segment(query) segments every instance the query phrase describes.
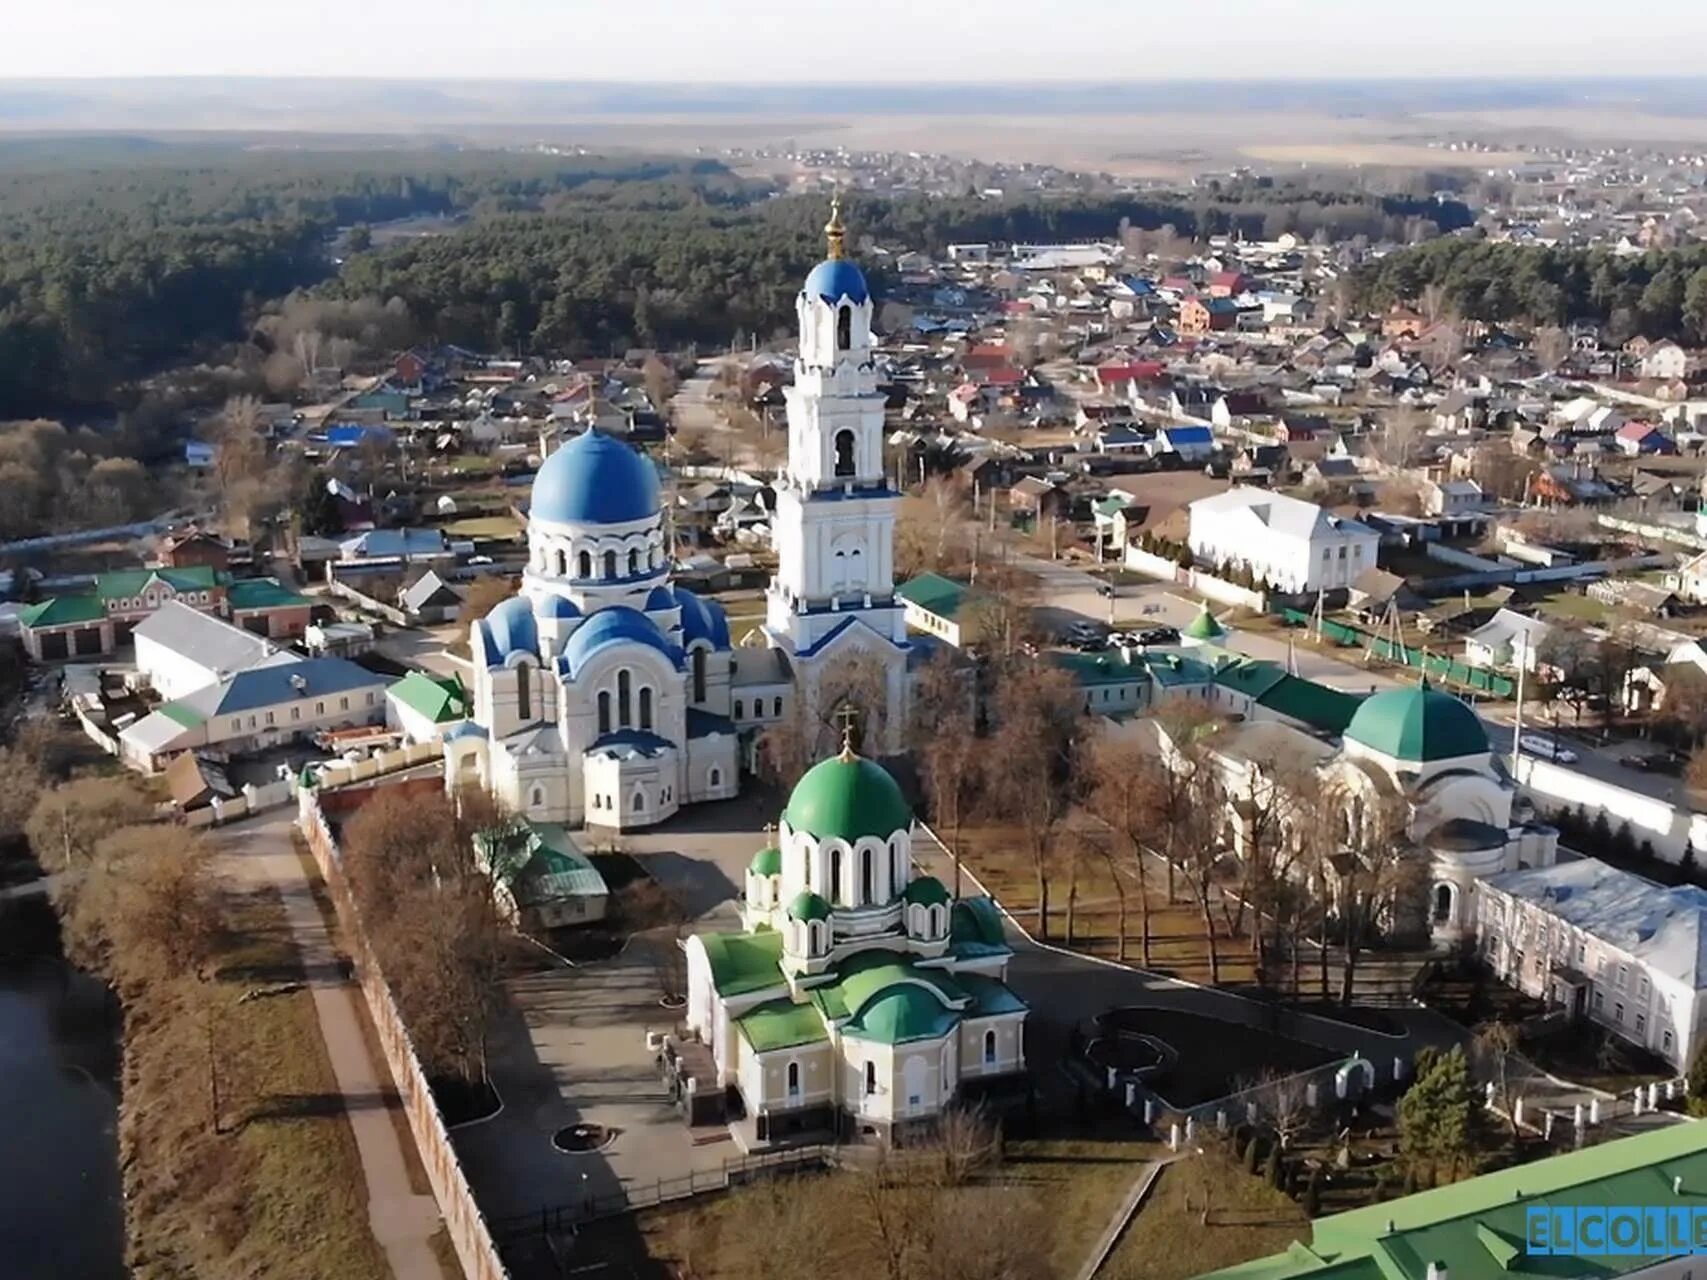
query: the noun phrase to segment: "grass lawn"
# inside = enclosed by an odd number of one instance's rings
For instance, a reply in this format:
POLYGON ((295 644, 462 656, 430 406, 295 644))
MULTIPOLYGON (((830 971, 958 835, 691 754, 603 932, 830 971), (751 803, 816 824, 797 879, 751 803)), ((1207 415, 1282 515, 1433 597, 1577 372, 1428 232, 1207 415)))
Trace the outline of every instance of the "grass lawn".
POLYGON ((121 1144, 126 1176, 128 1254, 134 1276, 220 1275, 387 1280, 390 1270, 370 1231, 362 1169, 307 989, 253 995, 300 979, 299 964, 277 896, 270 892, 230 896, 225 915, 230 932, 207 983, 190 976, 153 984, 127 1005, 121 1144), (210 1101, 210 1061, 218 1068, 220 1133, 214 1130, 210 1101))
POLYGON ((475 539, 520 539, 524 532, 522 524, 512 515, 470 517, 453 521, 443 526, 444 532, 451 537, 475 539))
MULTIPOLYGON (((1105 858, 1082 850, 1081 831, 1102 842, 1108 838, 1083 818, 1076 818, 1056 839, 1056 851, 1051 857, 1049 941, 1066 945, 1069 890, 1076 861, 1076 888, 1071 945, 1077 950, 1112 959, 1120 955, 1119 903, 1114 872, 1105 858)), ((1145 871, 1150 904, 1151 969, 1204 984, 1211 979, 1206 935, 1198 907, 1188 901, 1184 878, 1176 878, 1176 902, 1167 902, 1165 873, 1153 859, 1145 871)), ((1033 933, 1037 911, 1036 879, 1030 852, 1020 832, 1002 825, 965 826, 960 833, 966 866, 1033 933)), ((1225 923, 1216 915, 1221 983, 1255 982, 1255 973, 1247 942, 1225 937, 1225 923)), ((1137 966, 1141 960, 1142 921, 1136 877, 1123 859, 1117 859, 1127 900, 1126 961, 1137 966)))
MULTIPOLYGON (((1094 1140, 1040 1139, 1007 1143, 1005 1162, 962 1190, 930 1194, 969 1196, 991 1223, 1034 1231, 1048 1275, 1067 1277, 1076 1273, 1145 1162, 1160 1150, 1151 1144, 1094 1140)), ((624 1257, 640 1276, 688 1266, 700 1280, 748 1280, 768 1248, 767 1232, 784 1227, 772 1205, 771 1187, 756 1185, 642 1213, 635 1220, 639 1233, 616 1224, 587 1234, 604 1246, 602 1257, 624 1257)), ((780 1184, 795 1205, 789 1216, 847 1222, 847 1214, 861 1212, 851 1192, 860 1173, 836 1172, 800 1176, 780 1184)), ((818 1275, 870 1274, 859 1233, 823 1231, 813 1261, 818 1275)))
POLYGON ((1609 606, 1597 600, 1570 592, 1562 592, 1539 602, 1538 609, 1544 616, 1602 626, 1614 617, 1615 611, 1609 606))
POLYGON ((1258 1177, 1249 1175, 1211 1151, 1200 1157, 1188 1157, 1165 1167, 1147 1199, 1116 1246, 1101 1274, 1114 1280, 1183 1280, 1229 1265, 1283 1250, 1294 1240, 1308 1237, 1307 1219, 1296 1203, 1258 1177))

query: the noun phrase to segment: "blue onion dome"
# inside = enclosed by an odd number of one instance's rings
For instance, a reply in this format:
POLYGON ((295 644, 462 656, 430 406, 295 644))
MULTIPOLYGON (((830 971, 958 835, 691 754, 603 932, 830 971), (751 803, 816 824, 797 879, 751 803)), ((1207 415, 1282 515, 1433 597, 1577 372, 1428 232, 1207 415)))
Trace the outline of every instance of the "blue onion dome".
POLYGON ((690 645, 697 640, 707 640, 716 651, 730 648, 730 635, 727 617, 720 603, 703 599, 685 588, 677 587, 675 591, 676 601, 680 606, 684 645, 690 645))
POLYGON ((643 645, 653 648, 677 667, 680 662, 680 652, 644 614, 626 606, 611 606, 594 613, 571 634, 564 646, 561 657, 573 677, 598 654, 614 646, 643 645))
POLYGON ((656 516, 661 508, 661 488, 657 470, 651 460, 625 443, 595 429, 588 429, 565 444, 545 460, 533 482, 529 516, 533 519, 562 524, 626 524, 656 516))
POLYGON ((581 611, 568 597, 551 593, 536 600, 534 612, 538 618, 570 620, 581 617, 581 611))
POLYGON ((490 663, 500 662, 511 653, 519 651, 538 653, 538 640, 534 617, 528 598, 515 595, 495 606, 480 624, 481 634, 486 646, 486 660, 490 663))
POLYGON ((867 284, 861 269, 851 259, 831 258, 821 262, 808 274, 803 291, 809 296, 817 297, 828 303, 837 304, 845 298, 855 304, 863 304, 870 299, 867 284))

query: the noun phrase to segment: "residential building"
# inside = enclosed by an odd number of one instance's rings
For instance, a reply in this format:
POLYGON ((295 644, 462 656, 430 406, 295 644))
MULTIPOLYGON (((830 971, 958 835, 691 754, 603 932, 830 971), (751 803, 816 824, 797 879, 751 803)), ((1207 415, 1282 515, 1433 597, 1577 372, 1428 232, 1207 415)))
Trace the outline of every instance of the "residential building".
POLYGON ((1203 563, 1215 566, 1239 564, 1248 566, 1259 579, 1282 591, 1298 593, 1347 588, 1366 568, 1376 564, 1379 535, 1365 524, 1329 513, 1315 504, 1257 488, 1239 486, 1190 504, 1188 543, 1194 555, 1203 563))
POLYGON ((1191 463, 1205 461, 1214 451, 1214 440, 1210 428, 1205 426, 1172 426, 1159 429, 1150 445, 1152 456, 1171 454, 1191 463))
POLYGON ((1642 377, 1666 381, 1687 378, 1690 368, 1689 356, 1677 343, 1667 340, 1656 343, 1647 350, 1639 362, 1642 377))
POLYGON ((1707 983, 1707 890, 1693 885, 1665 887, 1591 857, 1553 865, 1516 870, 1489 878, 1480 887, 1475 919, 1477 943, 1493 971, 1513 986, 1666 1060, 1681 1070, 1688 1068, 1697 1042, 1707 983))
POLYGON ((1229 298, 1223 297, 1188 297, 1181 302, 1178 313, 1177 324, 1180 334, 1193 335, 1230 330, 1237 324, 1239 306, 1229 298))
POLYGON ((1486 502, 1481 487, 1473 480, 1431 480, 1423 484, 1422 494, 1424 515, 1449 517, 1476 513, 1482 510, 1486 502))
POLYGON ((159 768, 178 752, 206 747, 232 754, 263 750, 308 737, 322 730, 383 722, 385 713, 384 694, 389 679, 341 658, 318 658, 251 668, 167 702, 123 730, 119 736, 120 755, 128 764, 148 772, 159 768))
POLYGON ((177 699, 251 668, 300 662, 302 657, 244 629, 197 610, 177 600, 168 600, 133 629, 137 673, 163 700, 177 699))
POLYGON ((927 571, 898 586, 895 594, 903 602, 905 619, 909 627, 935 637, 958 649, 980 643, 985 617, 978 607, 983 597, 969 586, 938 574, 927 571))
POLYGON ((1535 673, 1543 646, 1552 628, 1544 619, 1526 616, 1501 607, 1489 621, 1465 637, 1464 662, 1470 666, 1488 669, 1513 670, 1521 663, 1525 672, 1535 673))

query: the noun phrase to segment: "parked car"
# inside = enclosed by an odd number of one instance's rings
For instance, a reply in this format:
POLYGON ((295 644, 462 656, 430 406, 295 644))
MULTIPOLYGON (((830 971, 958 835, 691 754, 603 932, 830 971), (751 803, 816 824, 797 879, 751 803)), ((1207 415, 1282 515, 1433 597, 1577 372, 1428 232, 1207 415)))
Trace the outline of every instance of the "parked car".
POLYGON ((1688 760, 1674 751, 1652 755, 1633 754, 1620 757, 1619 763, 1624 766, 1641 772, 1663 774, 1669 776, 1681 776, 1688 760))
POLYGON ((1525 734, 1519 738, 1518 743, 1520 750, 1539 758, 1565 764, 1573 764, 1579 760, 1578 754, 1572 749, 1561 744, 1550 738, 1537 735, 1525 734))
POLYGON ((1170 626, 1159 626, 1145 629, 1138 633, 1139 642, 1144 645, 1162 645, 1179 643, 1180 634, 1177 628, 1170 626))

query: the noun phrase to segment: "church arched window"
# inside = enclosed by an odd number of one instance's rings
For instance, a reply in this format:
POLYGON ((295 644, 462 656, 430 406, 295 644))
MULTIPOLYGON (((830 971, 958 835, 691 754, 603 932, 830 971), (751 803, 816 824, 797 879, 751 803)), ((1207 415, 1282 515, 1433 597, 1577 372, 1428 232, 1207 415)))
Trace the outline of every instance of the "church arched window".
POLYGON ((848 351, 851 347, 852 308, 844 303, 838 310, 837 321, 836 347, 838 351, 848 351))
POLYGON ((639 723, 642 730, 650 731, 653 726, 653 689, 649 686, 643 686, 639 692, 639 723))
POLYGON ((603 560, 604 578, 614 580, 617 576, 617 556, 615 550, 608 550, 604 553, 603 560))
POLYGON ((533 719, 531 680, 531 666, 523 661, 516 667, 518 715, 524 722, 533 719))
POLYGON ((838 477, 853 477, 856 473, 855 456, 855 433, 850 429, 844 429, 837 432, 834 441, 835 452, 834 475, 838 477))
POLYGON ((829 891, 826 895, 833 903, 842 899, 841 888, 841 878, 842 862, 841 849, 833 846, 830 851, 829 891))
POLYGON ((712 788, 718 788, 721 784, 721 770, 717 767, 713 766, 709 771, 708 778, 708 785, 712 788))
POLYGON ((627 567, 629 576, 637 576, 640 570, 639 553, 638 549, 630 549, 627 558, 627 567))
POLYGON ((568 572, 567 559, 567 552, 560 548, 556 552, 555 562, 556 564, 556 575, 559 577, 566 577, 568 572))
POLYGON ((598 729, 601 736, 610 732, 611 728, 611 696, 609 690, 603 690, 598 693, 597 701, 598 711, 598 729))
POLYGON ((744 701, 737 698, 734 702, 734 709, 733 718, 737 720, 744 718, 744 701))
POLYGON ((531 789, 530 796, 530 806, 537 809, 543 806, 544 800, 544 796, 542 788, 536 786, 531 789))
POLYGON ((800 1092, 800 1073, 799 1062, 791 1061, 787 1067, 786 1083, 787 1093, 790 1098, 798 1097, 800 1092))
POLYGON ((632 810, 637 813, 643 812, 645 807, 643 792, 637 791, 633 794, 632 806, 632 810))
POLYGON ((631 728, 631 673, 626 668, 618 672, 617 689, 617 715, 618 723, 621 728, 631 728))
POLYGON ((704 648, 695 648, 693 655, 693 699, 695 703, 704 702, 706 695, 706 652, 704 648))
POLYGON ((861 905, 869 904, 876 899, 874 862, 871 849, 867 847, 861 850, 861 889, 859 901, 861 905))
POLYGON ((997 1059, 997 1041, 995 1029, 990 1029, 985 1032, 983 1044, 983 1060, 986 1065, 994 1065, 997 1059))
POLYGON ((780 717, 783 713, 783 699, 779 696, 774 699, 773 708, 773 715, 780 717))
POLYGON ((584 580, 589 580, 592 576, 592 560, 591 553, 583 549, 579 554, 579 577, 584 580))

